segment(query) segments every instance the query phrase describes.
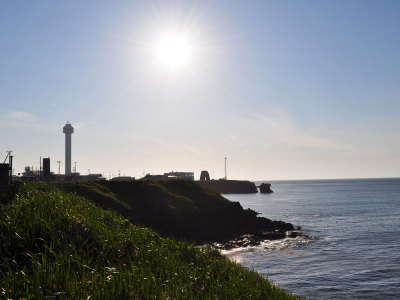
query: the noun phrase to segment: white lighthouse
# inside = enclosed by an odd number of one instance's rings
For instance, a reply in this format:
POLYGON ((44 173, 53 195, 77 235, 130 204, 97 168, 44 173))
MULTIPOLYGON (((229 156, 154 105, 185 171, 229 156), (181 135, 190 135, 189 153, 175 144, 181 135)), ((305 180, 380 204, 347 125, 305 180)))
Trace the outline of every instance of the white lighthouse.
POLYGON ((63 128, 63 132, 65 135, 65 174, 66 176, 70 176, 71 174, 71 136, 74 131, 74 129, 71 124, 67 121, 67 123, 63 128))

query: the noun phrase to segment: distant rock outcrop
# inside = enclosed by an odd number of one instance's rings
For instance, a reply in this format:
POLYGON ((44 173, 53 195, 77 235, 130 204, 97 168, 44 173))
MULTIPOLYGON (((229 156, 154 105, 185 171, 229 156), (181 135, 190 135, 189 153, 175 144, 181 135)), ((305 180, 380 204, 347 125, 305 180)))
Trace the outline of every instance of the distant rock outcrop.
POLYGON ((263 183, 259 186, 260 192, 261 193, 273 193, 273 191, 271 189, 271 184, 267 183, 263 183))

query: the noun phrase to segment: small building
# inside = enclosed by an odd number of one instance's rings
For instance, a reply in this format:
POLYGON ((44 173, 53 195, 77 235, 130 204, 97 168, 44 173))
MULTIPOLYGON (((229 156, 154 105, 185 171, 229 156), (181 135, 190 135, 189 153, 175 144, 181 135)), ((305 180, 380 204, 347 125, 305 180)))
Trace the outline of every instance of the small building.
POLYGON ((119 177, 114 177, 109 180, 111 181, 131 181, 135 180, 135 177, 127 176, 117 176, 119 177))
POLYGON ((26 166, 25 169, 25 170, 22 174, 22 178, 20 178, 24 181, 38 181, 40 178, 40 171, 37 170, 35 171, 32 166, 32 169, 30 166, 26 166))
POLYGON ((190 180, 194 180, 194 173, 192 172, 170 172, 168 173, 164 173, 165 180, 166 179, 177 179, 190 180))
POLYGON ((51 172, 50 171, 50 158, 43 158, 43 177, 47 178, 48 177, 49 177, 51 172))
POLYGON ((101 175, 103 174, 96 174, 80 175, 80 173, 76 172, 75 173, 71 173, 71 175, 69 176, 65 176, 65 180, 74 181, 100 181, 107 180, 101 175))
POLYGON ((162 175, 154 175, 148 174, 141 179, 143 179, 152 180, 150 179, 157 180, 172 180, 176 179, 185 180, 194 180, 194 172, 167 172, 169 173, 165 173, 162 175))
POLYGON ((0 166, 0 189, 7 187, 10 183, 10 167, 8 163, 1 163, 0 166))
POLYGON ((142 178, 140 179, 151 180, 160 180, 167 179, 162 175, 155 175, 147 174, 142 178))

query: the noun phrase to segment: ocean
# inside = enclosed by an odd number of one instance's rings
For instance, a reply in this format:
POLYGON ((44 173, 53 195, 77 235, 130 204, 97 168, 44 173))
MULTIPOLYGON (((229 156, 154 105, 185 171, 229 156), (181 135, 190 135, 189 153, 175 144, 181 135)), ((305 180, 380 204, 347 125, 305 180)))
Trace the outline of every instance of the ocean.
POLYGON ((313 180, 297 181, 270 181, 273 194, 234 194, 224 195, 227 199, 240 202, 244 208, 250 208, 273 220, 281 220, 302 227, 301 232, 310 238, 304 237, 265 242, 258 246, 245 248, 239 248, 224 252, 227 256, 248 268, 256 271, 287 291, 308 299, 400 299, 400 178, 386 179, 313 180))

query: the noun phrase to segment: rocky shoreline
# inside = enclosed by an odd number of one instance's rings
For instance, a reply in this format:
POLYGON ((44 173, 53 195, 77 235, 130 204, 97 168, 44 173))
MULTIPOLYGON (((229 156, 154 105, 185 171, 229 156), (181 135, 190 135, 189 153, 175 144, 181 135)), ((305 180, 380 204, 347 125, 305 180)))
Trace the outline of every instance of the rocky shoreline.
POLYGON ((299 237, 303 237, 307 239, 311 239, 310 237, 300 232, 296 231, 285 231, 277 230, 272 232, 262 232, 247 234, 241 236, 223 243, 219 243, 217 242, 213 244, 218 248, 225 250, 230 250, 236 248, 243 248, 248 247, 257 246, 266 241, 281 240, 288 238, 293 239, 299 237))

